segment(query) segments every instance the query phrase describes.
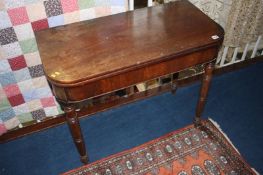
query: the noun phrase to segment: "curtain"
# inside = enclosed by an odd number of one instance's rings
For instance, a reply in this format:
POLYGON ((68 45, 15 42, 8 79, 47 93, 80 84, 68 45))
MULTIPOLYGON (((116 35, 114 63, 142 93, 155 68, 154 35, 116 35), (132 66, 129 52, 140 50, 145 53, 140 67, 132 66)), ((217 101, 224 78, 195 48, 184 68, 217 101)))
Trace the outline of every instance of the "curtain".
POLYGON ((258 36, 263 34, 263 0, 233 0, 231 8, 228 17, 225 29, 225 37, 224 44, 225 46, 234 47, 244 46, 246 43, 255 41, 256 40, 258 36))

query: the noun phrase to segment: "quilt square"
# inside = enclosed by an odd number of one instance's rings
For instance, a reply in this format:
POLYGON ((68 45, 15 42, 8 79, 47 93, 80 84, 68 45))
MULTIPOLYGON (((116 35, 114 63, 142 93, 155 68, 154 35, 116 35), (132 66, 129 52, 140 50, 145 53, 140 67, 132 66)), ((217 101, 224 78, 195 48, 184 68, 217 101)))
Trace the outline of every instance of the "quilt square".
POLYGON ((33 120, 32 114, 30 113, 22 113, 24 114, 17 115, 18 120, 22 123, 24 123, 29 122, 33 120))
POLYGON ((61 2, 62 8, 64 13, 72 12, 77 10, 79 9, 77 0, 61 0, 61 2))
POLYGON ((7 108, 9 109, 6 109, 0 112, 0 121, 1 119, 4 123, 5 122, 9 120, 14 117, 15 117, 15 114, 12 108, 7 108))
POLYGON ((10 130, 18 126, 20 123, 17 117, 15 117, 11 118, 11 119, 4 122, 4 124, 8 131, 9 130, 10 130))
POLYGON ((14 71, 27 67, 25 59, 23 55, 19 56, 14 58, 8 59, 8 61, 12 70, 14 71))
POLYGON ((78 4, 80 9, 85 9, 95 7, 96 3, 95 5, 95 0, 78 0, 78 4))
POLYGON ((7 110, 5 109, 11 108, 11 106, 7 98, 1 98, 0 101, 0 111, 7 110))
POLYGON ((27 24, 17 25, 19 26, 14 26, 14 29, 17 37, 19 41, 25 40, 29 39, 34 38, 34 33, 32 29, 31 23, 25 23, 27 24))
POLYGON ((0 60, 0 74, 3 73, 12 71, 10 66, 8 60, 4 59, 5 60, 0 60))
POLYGON ((6 98, 6 95, 2 87, 1 88, 1 83, 0 86, 0 101, 6 98))
MULTIPOLYGON (((97 7, 102 6, 110 6, 111 4, 110 5, 110 0, 95 0, 95 4, 97 7)), ((119 1, 120 1, 121 0, 119 0, 119 1)))
POLYGON ((29 67, 41 64, 41 59, 38 51, 36 52, 35 52, 24 54, 25 60, 28 67, 29 67))
POLYGON ((33 86, 34 88, 38 88, 49 87, 48 83, 45 76, 40 76, 42 77, 33 78, 32 80, 33 86))
POLYGON ((18 42, 13 42, 15 43, 6 44, 8 45, 3 45, 1 50, 2 50, 3 57, 4 59, 11 58, 21 55, 22 55, 22 51, 20 46, 18 42))
POLYGON ((32 90, 34 87, 33 86, 32 79, 30 79, 25 81, 19 82, 17 83, 19 88, 22 93, 28 91, 28 90, 32 90))
POLYGON ((41 103, 44 108, 49 107, 56 106, 55 102, 54 97, 48 97, 40 99, 41 103))
MULTIPOLYGON (((1 18, 0 23, 0 29, 9 28, 7 27, 12 27, 12 25, 7 12, 5 11, 0 11, 0 20, 1 18)), ((0 2, 1 4, 1 0, 0 2)))
POLYGON ((9 44, 17 41, 18 40, 14 30, 13 27, 8 27, 10 28, 1 29, 0 32, 0 44, 3 45, 9 44))
POLYGON ((2 10, 6 10, 5 9, 4 1, 2 0, 0 0, 0 8, 1 12, 2 10))
POLYGON ((37 100, 33 100, 26 103, 28 106, 30 112, 35 111, 42 108, 42 106, 40 100, 36 99, 37 100))
POLYGON ((79 22, 80 20, 80 16, 79 11, 77 11, 73 12, 64 14, 64 20, 65 24, 71 24, 69 23, 79 22))
POLYGON ((17 71, 13 71, 13 73, 17 82, 20 82, 31 79, 31 78, 28 68, 27 67, 22 69, 21 69, 17 71))
POLYGON ((40 2, 27 5, 26 7, 28 16, 29 16, 30 21, 36 21, 38 20, 47 18, 47 17, 44 6, 43 2, 40 1, 40 2))
MULTIPOLYGON (((39 2, 39 0, 24 0, 25 5, 31 4, 39 2)), ((43 0, 40 1, 43 2, 43 0)))
POLYGON ((35 65, 37 66, 33 66, 28 68, 31 76, 33 78, 39 77, 44 75, 43 65, 35 65))
POLYGON ((106 16, 111 14, 111 8, 109 7, 96 7, 95 10, 97 19, 99 17, 101 17, 106 16))
POLYGON ((56 16, 59 15, 63 14, 62 8, 61 4, 59 0, 46 0, 48 1, 44 1, 45 10, 48 17, 56 16))
POLYGON ((33 52, 37 51, 37 45, 35 39, 27 39, 29 40, 19 41, 19 43, 24 54, 33 52))
POLYGON ((0 74, 0 84, 4 87, 11 84, 15 84, 16 82, 15 78, 12 72, 8 72, 6 73, 0 74))
POLYGON ((20 7, 18 8, 10 9, 7 11, 11 21, 14 26, 17 25, 23 24, 29 22, 29 19, 27 14, 26 9, 25 7, 20 7))
POLYGON ((4 1, 5 7, 6 9, 15 8, 19 7, 24 6, 24 0, 2 0, 0 1, 4 1))
POLYGON ((0 135, 2 135, 2 134, 7 132, 7 130, 4 124, 2 123, 0 123, 0 135))
POLYGON ((33 119, 37 120, 41 120, 45 118, 46 117, 45 113, 43 109, 39 109, 31 112, 32 116, 33 119))
POLYGON ((115 7, 111 7, 111 13, 114 14, 121 13, 126 11, 126 8, 125 7, 113 6, 115 7))
POLYGON ((14 96, 22 93, 20 91, 17 84, 13 84, 6 86, 3 88, 7 97, 8 97, 14 96))
POLYGON ((49 28, 48 22, 47 19, 41 19, 43 20, 36 21, 31 23, 33 30, 33 31, 37 31, 42 30, 48 28, 49 28))
POLYGON ((44 108, 45 114, 45 115, 49 117, 58 115, 58 112, 57 107, 53 106, 54 107, 50 107, 44 108))
POLYGON ((80 20, 82 21, 92 19, 94 19, 96 16, 94 8, 88 8, 90 9, 86 9, 80 10, 80 20))
POLYGON ((110 0, 111 7, 112 6, 120 6, 125 7, 126 3, 125 0, 110 0))
POLYGON ((23 94, 19 94, 11 97, 8 97, 9 103, 10 103, 12 107, 20 105, 24 103, 25 103, 25 101, 22 95, 23 94))
POLYGON ((54 27, 62 25, 64 25, 64 15, 57 15, 59 16, 55 16, 48 18, 48 21, 49 27, 54 27))
POLYGON ((13 108, 14 111, 16 116, 26 113, 30 112, 29 111, 29 108, 28 107, 25 103, 14 107, 13 108))

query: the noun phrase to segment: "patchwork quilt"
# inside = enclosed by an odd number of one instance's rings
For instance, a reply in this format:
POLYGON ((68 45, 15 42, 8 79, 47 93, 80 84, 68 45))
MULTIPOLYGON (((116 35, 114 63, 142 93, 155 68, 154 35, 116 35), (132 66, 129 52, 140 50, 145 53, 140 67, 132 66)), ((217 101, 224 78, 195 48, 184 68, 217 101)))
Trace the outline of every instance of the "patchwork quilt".
POLYGON ((0 135, 18 126, 22 128, 25 123, 36 120, 38 122, 50 116, 55 116, 62 112, 51 91, 44 74, 34 34, 34 31, 36 31, 80 21, 117 13, 127 11, 127 0, 0 0, 0 135))

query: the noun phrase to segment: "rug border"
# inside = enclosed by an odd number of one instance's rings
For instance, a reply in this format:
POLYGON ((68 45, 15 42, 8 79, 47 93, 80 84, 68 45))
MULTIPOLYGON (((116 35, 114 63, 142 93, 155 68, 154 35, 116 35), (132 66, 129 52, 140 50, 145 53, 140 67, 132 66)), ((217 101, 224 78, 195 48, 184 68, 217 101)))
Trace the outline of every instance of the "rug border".
MULTIPOLYGON (((168 133, 157 138, 141 144, 132 148, 127 149, 115 154, 110 155, 101 159, 95 161, 89 164, 81 166, 77 168, 73 169, 61 174, 62 175, 71 175, 71 173, 80 171, 81 170, 93 165, 104 161, 110 159, 114 157, 118 157, 125 154, 132 152, 145 146, 163 139, 170 136, 178 133, 184 130, 186 130, 192 127, 193 125, 194 124, 190 124, 184 127, 168 133)), ((260 175, 254 168, 250 166, 250 165, 242 156, 238 150, 233 144, 231 140, 229 138, 222 130, 219 124, 215 121, 209 117, 208 119, 202 119, 202 122, 208 122, 212 123, 213 127, 223 136, 223 138, 227 140, 227 142, 228 146, 232 149, 234 153, 238 154, 239 156, 246 166, 250 168, 255 175, 260 175)))

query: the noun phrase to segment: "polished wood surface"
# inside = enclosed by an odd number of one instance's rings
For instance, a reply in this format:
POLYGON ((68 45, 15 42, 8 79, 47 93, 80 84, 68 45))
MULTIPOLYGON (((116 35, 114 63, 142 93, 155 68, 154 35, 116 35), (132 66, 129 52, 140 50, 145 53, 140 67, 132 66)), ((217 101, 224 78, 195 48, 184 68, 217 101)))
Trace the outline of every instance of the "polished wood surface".
MULTIPOLYGON (((81 161, 85 164, 88 160, 84 144, 76 110, 79 114, 85 110, 87 101, 92 98, 125 88, 129 88, 132 85, 183 70, 195 65, 214 62, 223 40, 224 31, 221 27, 204 14, 188 1, 178 1, 163 5, 133 11, 88 21, 72 24, 62 27, 44 30, 36 33, 38 45, 46 76, 50 83, 54 93, 58 101, 65 109, 66 117, 73 139, 81 157, 81 161)), ((203 81, 200 99, 197 108, 196 122, 198 120, 204 107, 204 102, 208 92, 209 81, 203 81)), ((210 71, 206 71, 205 76, 211 77, 210 71)))
POLYGON ((181 54, 196 51, 208 46, 218 45, 218 40, 223 40, 223 31, 221 27, 214 22, 199 10, 187 1, 180 1, 154 7, 140 9, 129 12, 77 23, 45 30, 36 33, 36 37, 41 57, 47 77, 54 84, 65 87, 72 86, 77 86, 85 81, 91 82, 97 79, 101 79, 121 73, 130 71, 147 64, 160 62, 181 54), (220 37, 215 40, 211 38, 214 34, 220 37))

